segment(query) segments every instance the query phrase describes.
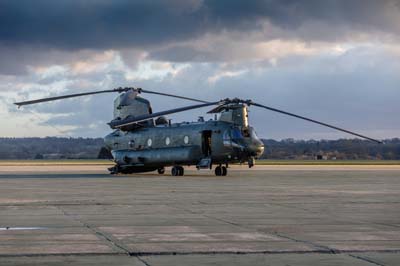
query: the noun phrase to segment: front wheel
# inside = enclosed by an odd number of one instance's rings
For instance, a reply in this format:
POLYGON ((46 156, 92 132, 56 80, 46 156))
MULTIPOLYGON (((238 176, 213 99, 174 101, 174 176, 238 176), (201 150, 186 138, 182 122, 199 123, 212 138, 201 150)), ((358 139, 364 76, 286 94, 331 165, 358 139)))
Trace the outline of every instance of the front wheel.
POLYGON ((221 174, 222 176, 226 176, 227 174, 227 167, 223 166, 221 167, 222 169, 222 173, 221 174))

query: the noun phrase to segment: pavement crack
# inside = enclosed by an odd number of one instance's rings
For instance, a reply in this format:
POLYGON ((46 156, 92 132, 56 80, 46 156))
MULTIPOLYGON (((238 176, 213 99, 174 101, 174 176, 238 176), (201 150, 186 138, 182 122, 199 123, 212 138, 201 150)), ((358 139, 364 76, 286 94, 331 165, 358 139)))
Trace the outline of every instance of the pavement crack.
POLYGON ((313 246, 317 248, 323 249, 328 251, 328 252, 333 254, 340 253, 340 251, 336 249, 331 248, 327 246, 316 244, 310 241, 306 240, 299 239, 287 236, 277 232, 268 232, 279 237, 284 238, 291 240, 295 242, 307 244, 313 246))
POLYGON ((223 222, 228 224, 243 228, 244 228, 248 229, 247 228, 237 223, 233 222, 220 218, 210 216, 206 215, 203 214, 204 217, 216 220, 217 221, 223 222))
POLYGON ((58 209, 67 217, 79 223, 93 233, 100 239, 106 242, 109 246, 113 247, 116 251, 129 255, 130 251, 129 248, 125 247, 125 245, 121 243, 116 239, 99 230, 87 223, 81 220, 77 215, 71 214, 66 211, 60 206, 54 206, 58 209))
POLYGON ((399 228, 400 226, 400 225, 387 223, 376 223, 374 224, 381 225, 391 227, 399 228))
MULTIPOLYGON (((326 253, 337 254, 335 253, 340 253, 338 250, 330 248, 326 246, 316 244, 310 241, 297 239, 287 236, 277 232, 268 231, 266 232, 249 227, 247 227, 238 223, 233 222, 220 218, 215 217, 200 213, 195 213, 201 215, 204 217, 229 224, 240 228, 257 232, 262 233, 268 233, 276 236, 282 238, 292 241, 309 245, 320 250, 324 250, 326 253)), ((191 213, 194 213, 191 210, 176 206, 171 206, 191 213)))
POLYGON ((151 266, 147 261, 139 256, 133 256, 135 257, 145 265, 147 266, 151 266))
POLYGON ((353 257, 353 258, 361 260, 375 265, 381 266, 385 266, 386 265, 377 262, 369 258, 364 257, 351 254, 348 254, 348 256, 353 257))

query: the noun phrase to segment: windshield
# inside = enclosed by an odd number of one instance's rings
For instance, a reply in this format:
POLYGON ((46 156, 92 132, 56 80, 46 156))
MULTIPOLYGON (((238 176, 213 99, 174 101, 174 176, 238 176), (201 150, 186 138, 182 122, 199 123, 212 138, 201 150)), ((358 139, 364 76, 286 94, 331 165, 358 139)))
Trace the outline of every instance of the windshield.
POLYGON ((242 139, 243 137, 243 136, 240 130, 236 128, 233 128, 231 132, 233 140, 234 139, 242 139))
POLYGON ((253 129, 255 128, 250 128, 251 137, 254 139, 260 140, 259 139, 259 137, 257 135, 255 130, 253 129))

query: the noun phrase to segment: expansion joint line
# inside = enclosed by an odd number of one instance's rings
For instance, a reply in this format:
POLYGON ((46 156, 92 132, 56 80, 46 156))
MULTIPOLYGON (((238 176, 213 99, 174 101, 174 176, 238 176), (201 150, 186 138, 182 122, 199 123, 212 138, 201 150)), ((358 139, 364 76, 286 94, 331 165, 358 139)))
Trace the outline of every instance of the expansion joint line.
POLYGON ((139 256, 135 255, 129 255, 135 257, 146 266, 151 266, 148 262, 139 256))
MULTIPOLYGON (((290 240, 295 242, 307 244, 312 246, 316 248, 324 250, 327 253, 336 254, 341 252, 339 251, 322 245, 316 244, 310 241, 303 240, 297 239, 280 234, 282 233, 268 231, 267 233, 269 233, 276 236, 290 240)), ((249 228, 243 225, 223 219, 211 216, 204 214, 198 213, 196 214, 200 214, 204 217, 212 219, 232 225, 241 228, 248 230, 253 230, 257 232, 264 233, 266 232, 264 232, 253 228, 249 228)), ((181 209, 185 211, 189 211, 190 213, 194 213, 193 212, 184 208, 173 206, 174 207, 178 209, 181 209)))
POLYGON ((355 255, 351 254, 346 254, 349 256, 353 258, 361 260, 375 265, 381 266, 385 266, 386 265, 377 262, 371 259, 360 256, 355 255))
POLYGON ((58 209, 67 217, 79 223, 84 227, 91 231, 93 233, 100 239, 111 245, 115 249, 119 252, 121 252, 127 255, 130 255, 130 252, 128 248, 117 240, 112 237, 107 235, 107 234, 102 232, 94 227, 93 227, 87 223, 81 220, 77 215, 71 214, 66 211, 60 206, 58 205, 59 206, 54 206, 58 209))
POLYGON ((336 254, 340 253, 340 251, 335 249, 330 248, 327 246, 317 244, 310 241, 293 238, 282 234, 277 232, 270 232, 270 233, 275 235, 276 236, 290 240, 295 242, 307 244, 313 246, 317 248, 326 250, 327 252, 332 254, 336 254))

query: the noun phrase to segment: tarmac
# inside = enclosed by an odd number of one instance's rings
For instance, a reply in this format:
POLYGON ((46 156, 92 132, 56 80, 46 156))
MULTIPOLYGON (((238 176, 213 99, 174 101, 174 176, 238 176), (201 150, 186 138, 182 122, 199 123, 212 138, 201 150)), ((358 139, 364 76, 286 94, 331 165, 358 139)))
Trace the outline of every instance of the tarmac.
POLYGON ((104 165, 76 166, 1 165, 0 170, 0 265, 134 265, 143 266, 174 265, 391 265, 400 265, 400 166, 257 166, 250 170, 245 167, 231 167, 227 177, 215 177, 212 171, 187 169, 184 177, 173 177, 168 174, 161 176, 155 173, 112 176, 108 174, 104 165))

